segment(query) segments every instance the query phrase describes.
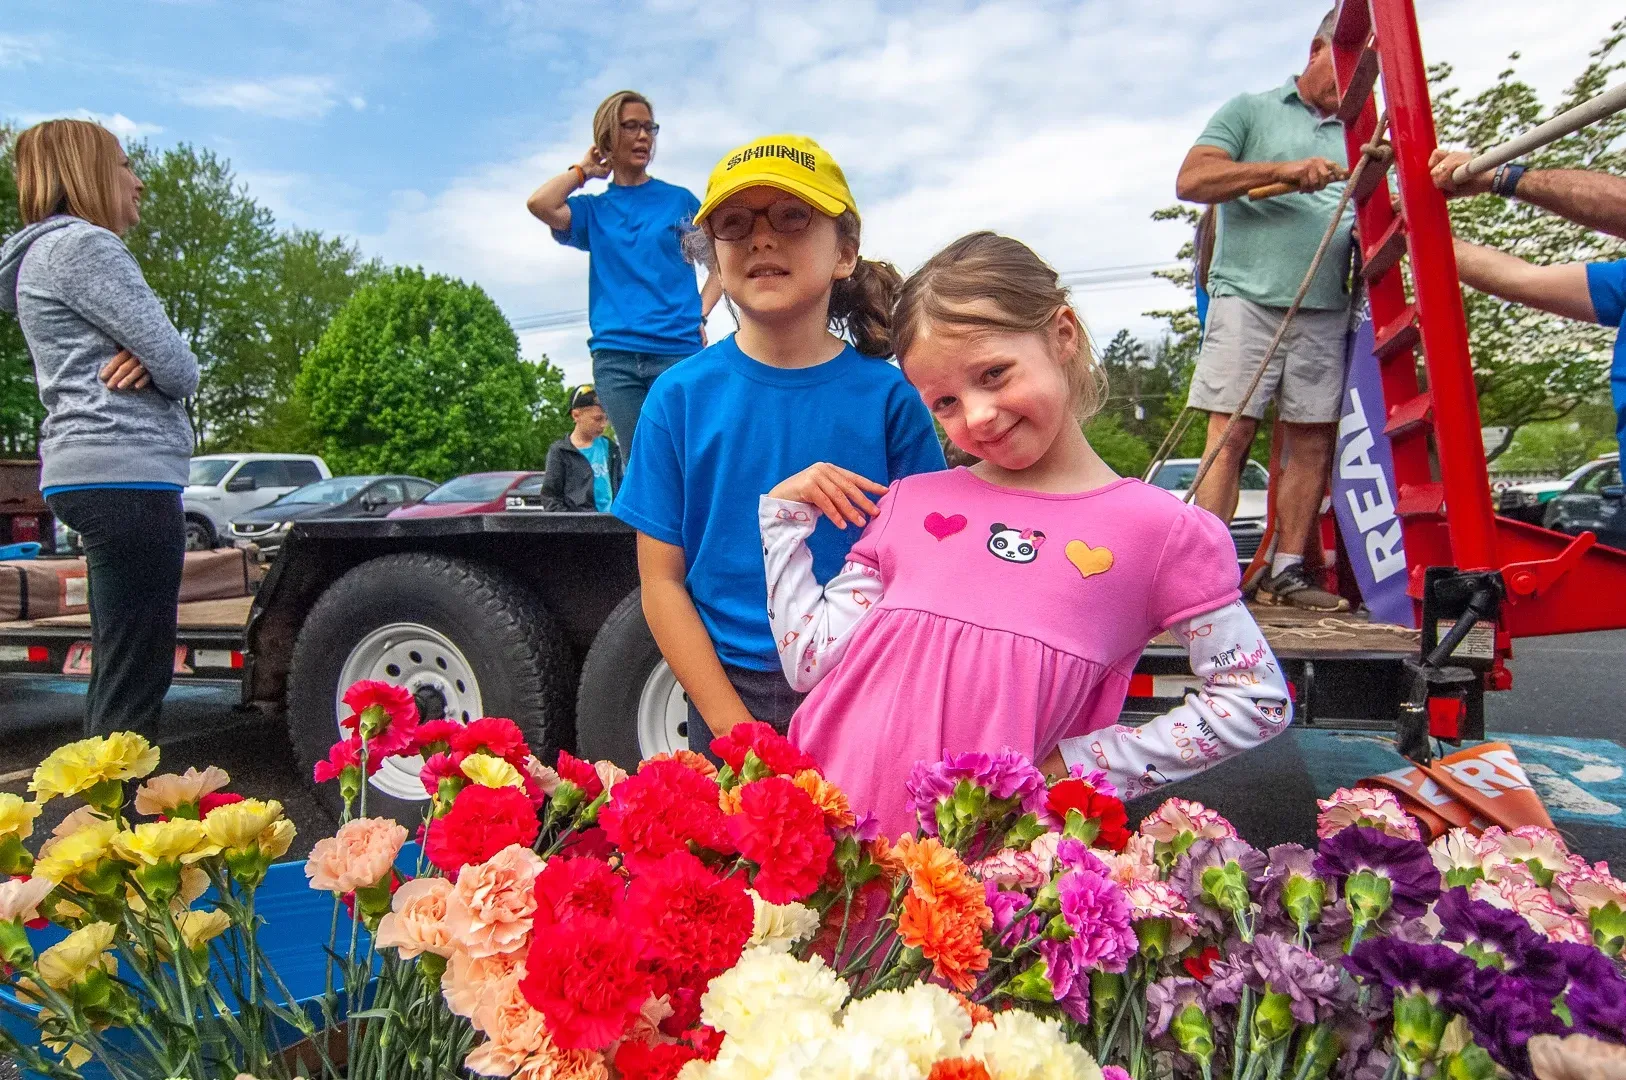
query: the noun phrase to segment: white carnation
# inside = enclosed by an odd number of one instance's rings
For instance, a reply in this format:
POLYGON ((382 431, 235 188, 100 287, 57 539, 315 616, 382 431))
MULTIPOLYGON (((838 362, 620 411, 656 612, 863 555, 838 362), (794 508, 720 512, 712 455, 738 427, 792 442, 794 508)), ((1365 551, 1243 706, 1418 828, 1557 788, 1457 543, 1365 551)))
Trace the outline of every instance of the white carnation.
POLYGON ((795 1048, 819 1043, 835 1034, 834 1022, 828 1013, 816 1009, 792 1007, 756 1015, 739 1023, 736 1029, 725 1036, 717 1057, 706 1071, 697 1074, 694 1080, 767 1080, 771 1075, 777 1080, 779 1065, 795 1048))
POLYGON ((903 1047, 881 1036, 868 1033, 851 1033, 842 1031, 821 1039, 803 1042, 787 1047, 780 1055, 767 1080, 923 1080, 927 1073, 913 1064, 903 1047))
POLYGON ((962 1044, 972 1027, 968 1014, 947 990, 934 984, 918 983, 902 991, 888 990, 854 1002, 849 1006, 842 1027, 844 1033, 867 1034, 902 1048, 915 1068, 925 1075, 939 1059, 960 1056, 962 1044))
POLYGON ((816 956, 807 962, 763 947, 747 949, 734 967, 713 979, 701 999, 702 1021, 725 1034, 742 1038, 745 1025, 754 1018, 765 1015, 774 1016, 793 1011, 811 1011, 823 1017, 833 1028, 833 1018, 848 998, 849 986, 816 956))
POLYGON ((820 916, 816 911, 800 903, 772 904, 765 901, 753 890, 748 890, 754 904, 754 919, 752 935, 748 942, 748 947, 760 947, 773 952, 789 952, 794 945, 813 936, 819 930, 820 916))
POLYGON ((1101 1069, 1091 1056, 1081 1048, 1066 1042, 1059 1021, 1041 1018, 1026 1012, 1014 1010, 997 1014, 992 1022, 975 1025, 965 1045, 964 1055, 983 1061, 993 1080, 1102 1080, 1101 1069))

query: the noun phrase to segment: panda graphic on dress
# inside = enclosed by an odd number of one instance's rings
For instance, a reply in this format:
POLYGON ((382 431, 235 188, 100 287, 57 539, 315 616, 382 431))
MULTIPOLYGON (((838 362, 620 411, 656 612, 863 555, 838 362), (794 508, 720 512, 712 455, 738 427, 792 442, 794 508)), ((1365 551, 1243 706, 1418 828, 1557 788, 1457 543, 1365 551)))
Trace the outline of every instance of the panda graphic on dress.
POLYGON ((1005 561, 1016 563, 1031 563, 1037 558, 1039 549, 1045 541, 1045 534, 1035 529, 1019 530, 1011 528, 1002 523, 996 522, 989 527, 991 535, 987 545, 989 552, 1005 561))

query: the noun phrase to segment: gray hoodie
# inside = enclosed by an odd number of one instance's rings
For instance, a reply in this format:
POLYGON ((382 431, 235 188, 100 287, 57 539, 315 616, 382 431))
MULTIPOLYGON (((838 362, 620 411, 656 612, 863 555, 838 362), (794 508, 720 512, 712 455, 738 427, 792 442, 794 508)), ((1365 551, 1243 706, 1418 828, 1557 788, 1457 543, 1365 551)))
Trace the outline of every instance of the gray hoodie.
POLYGON ((0 246, 0 310, 17 316, 34 363, 40 397, 47 414, 40 433, 41 487, 146 482, 186 485, 194 440, 184 401, 198 389, 197 360, 169 320, 131 253, 116 234, 74 216, 56 215, 22 229, 0 246), (99 371, 121 348, 128 349, 148 371, 152 383, 141 390, 111 390, 99 380, 99 371))

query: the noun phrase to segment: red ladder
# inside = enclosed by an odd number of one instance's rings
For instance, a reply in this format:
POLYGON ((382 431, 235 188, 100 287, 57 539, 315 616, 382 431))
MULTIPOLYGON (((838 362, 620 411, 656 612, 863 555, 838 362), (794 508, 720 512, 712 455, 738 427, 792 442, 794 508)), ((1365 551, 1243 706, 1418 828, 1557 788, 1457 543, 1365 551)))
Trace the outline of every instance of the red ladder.
POLYGON ((1494 515, 1460 286, 1444 196, 1431 181, 1428 162, 1437 141, 1413 0, 1341 0, 1332 44, 1350 165, 1354 165, 1378 126, 1373 90, 1381 79, 1401 212, 1393 211, 1387 167, 1371 161, 1353 192, 1383 388, 1409 574, 1409 595, 1421 602, 1429 567, 1499 572, 1506 592, 1496 633, 1496 658, 1485 689, 1506 689, 1512 680, 1504 665, 1513 638, 1626 627, 1626 552, 1597 546, 1591 533, 1574 538, 1494 515), (1416 359, 1421 348, 1428 387, 1419 383, 1416 359), (1412 292, 1409 300, 1402 267, 1409 261, 1412 292))

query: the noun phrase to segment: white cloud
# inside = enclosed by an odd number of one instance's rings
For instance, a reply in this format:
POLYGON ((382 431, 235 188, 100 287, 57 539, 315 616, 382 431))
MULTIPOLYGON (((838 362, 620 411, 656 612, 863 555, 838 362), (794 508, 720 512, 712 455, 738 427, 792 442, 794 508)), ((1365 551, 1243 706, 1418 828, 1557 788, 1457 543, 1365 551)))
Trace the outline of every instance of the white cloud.
POLYGON ((327 114, 341 99, 335 80, 331 77, 290 75, 256 80, 212 80, 182 91, 180 98, 185 104, 210 108, 227 108, 282 119, 318 119, 327 114))
POLYGON ((365 110, 367 103, 365 98, 359 95, 352 95, 347 100, 348 103, 354 110, 359 111, 365 110))
POLYGON ((79 109, 50 113, 26 113, 17 118, 24 127, 52 119, 68 118, 90 120, 108 129, 123 142, 140 139, 161 133, 165 128, 157 124, 134 121, 122 113, 100 113, 87 109, 79 109))
MULTIPOLYGON (((967 0, 956 8, 890 9, 874 3, 748 5, 707 0, 656 0, 575 19, 558 5, 511 0, 502 8, 509 44, 603 58, 598 71, 553 91, 570 116, 569 136, 466 171, 440 191, 397 191, 384 227, 361 239, 369 252, 480 282, 513 317, 586 307, 587 256, 555 244, 522 206, 531 189, 581 155, 592 109, 603 94, 629 84, 651 94, 664 129, 655 174, 699 192, 710 166, 729 146, 776 129, 817 136, 845 166, 865 216, 865 253, 912 268, 951 238, 976 228, 995 228, 1024 239, 1062 271, 1170 260, 1185 237, 1181 226, 1151 222, 1150 211, 1174 202, 1173 181, 1179 162, 1210 113, 1234 93, 1266 88, 1300 69, 1322 2, 1283 0, 1223 12, 1185 4, 1125 5, 1106 0, 967 0)), ((1428 59, 1454 62, 1458 85, 1474 91, 1488 84, 1516 47, 1525 50, 1518 70, 1550 100, 1578 71, 1611 20, 1592 0, 1548 0, 1539 16, 1512 0, 1437 0, 1427 6, 1422 31, 1428 59)), ((1098 336, 1157 330, 1143 312, 1184 302, 1174 287, 1150 280, 1078 292, 1079 304, 1098 336)), ((546 352, 574 378, 587 378, 586 327, 523 334, 526 355, 546 352)), ((718 314, 712 332, 726 332, 729 317, 718 314)))
POLYGON ((0 68, 19 67, 38 62, 43 58, 43 41, 42 37, 0 33, 0 68))

